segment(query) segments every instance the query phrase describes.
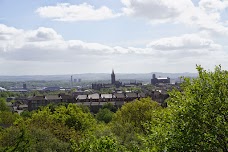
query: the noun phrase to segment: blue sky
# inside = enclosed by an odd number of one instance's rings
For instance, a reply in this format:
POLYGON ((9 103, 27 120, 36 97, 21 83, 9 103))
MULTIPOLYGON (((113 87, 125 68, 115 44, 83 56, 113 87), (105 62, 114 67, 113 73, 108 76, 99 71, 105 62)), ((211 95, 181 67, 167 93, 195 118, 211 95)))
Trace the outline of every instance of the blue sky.
POLYGON ((113 67, 117 72, 124 73, 140 73, 156 71, 161 72, 195 72, 195 64, 201 64, 207 69, 213 69, 215 65, 221 64, 226 69, 228 53, 227 51, 228 33, 228 1, 214 0, 178 0, 174 1, 170 0, 89 0, 85 1, 79 0, 61 0, 41 0, 37 1, 25 0, 0 0, 0 65, 1 75, 19 75, 42 74, 68 74, 94 72, 109 72, 113 67))

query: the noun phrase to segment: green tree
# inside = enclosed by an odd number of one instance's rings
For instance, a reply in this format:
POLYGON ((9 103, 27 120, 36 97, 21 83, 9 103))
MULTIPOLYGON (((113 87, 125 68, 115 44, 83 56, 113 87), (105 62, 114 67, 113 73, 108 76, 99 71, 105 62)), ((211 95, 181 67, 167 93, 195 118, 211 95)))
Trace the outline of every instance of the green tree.
MULTIPOLYGON (((76 138, 76 133, 74 129, 70 128, 69 127, 65 125, 65 121, 61 120, 64 119, 65 119, 65 115, 61 114, 58 115, 53 113, 48 107, 43 108, 43 109, 32 114, 32 117, 26 120, 25 123, 25 125, 26 123, 28 128, 34 128, 43 130, 47 130, 57 138, 63 141, 70 141, 71 138, 75 136, 76 138), (61 119, 58 117, 64 117, 61 119)), ((22 123, 18 123, 19 126, 22 123)))
POLYGON ((113 114, 113 112, 106 108, 102 109, 99 109, 99 111, 96 115, 96 119, 100 121, 102 121, 106 123, 108 123, 112 120, 113 114))
POLYGON ((163 109, 158 103, 153 101, 149 98, 145 98, 143 99, 137 100, 133 102, 128 103, 122 106, 116 113, 113 118, 113 120, 111 123, 112 130, 113 132, 124 145, 131 151, 140 151, 138 150, 146 147, 143 147, 144 143, 141 136, 144 136, 148 131, 148 125, 145 124, 148 123, 154 123, 159 117, 159 111, 163 110, 163 109))
POLYGON ((48 130, 41 129, 37 128, 23 128, 21 129, 15 126, 11 126, 13 127, 8 128, 1 132, 0 133, 0 151, 11 152, 31 151, 36 152, 47 152, 66 151, 70 151, 70 143, 65 142, 58 139, 48 130))
POLYGON ((117 123, 123 125, 129 123, 137 129, 137 130, 142 131, 146 128, 144 128, 144 123, 148 122, 146 121, 151 121, 152 119, 157 117, 157 111, 162 109, 162 108, 157 102, 153 101, 149 98, 142 98, 142 99, 131 102, 124 105, 116 112, 113 123, 117 123))
POLYGON ((22 112, 21 111, 20 116, 26 118, 31 118, 32 117, 32 113, 34 113, 27 110, 26 110, 22 112))
POLYGON ((9 111, 10 110, 8 106, 6 105, 6 101, 2 98, 0 98, 0 111, 9 111))
POLYGON ((170 151, 228 151, 228 87, 228 72, 221 69, 221 66, 216 66, 214 72, 204 70, 201 66, 197 66, 197 68, 199 75, 197 78, 193 79, 186 78, 182 86, 182 92, 175 90, 170 93, 170 100, 168 104, 171 109, 172 115, 172 128, 170 137, 170 143, 168 149, 170 151))
POLYGON ((117 110, 117 108, 111 103, 107 103, 103 105, 102 108, 102 109, 106 109, 104 108, 111 110, 109 111, 116 112, 117 110))
POLYGON ((30 146, 30 141, 26 130, 24 129, 20 129, 15 127, 11 127, 7 129, 1 134, 0 142, 1 141, 0 147, 3 147, 0 150, 4 151, 5 152, 13 152, 28 151, 28 149, 30 146))
POLYGON ((39 152, 54 152, 58 151, 59 152, 63 152, 70 151, 70 142, 65 142, 58 139, 52 134, 51 133, 50 131, 41 129, 31 128, 31 130, 29 130, 30 138, 30 151, 39 152))
POLYGON ((18 117, 19 119, 19 115, 16 113, 14 113, 6 111, 0 111, 0 124, 9 125, 13 125, 13 124, 18 117))
POLYGON ((92 136, 88 136, 82 140, 78 142, 72 141, 72 147, 71 147, 73 151, 78 152, 125 152, 127 151, 126 148, 119 143, 118 142, 115 137, 111 136, 102 136, 99 138, 94 137, 96 136, 90 135, 92 136))
POLYGON ((94 118, 91 113, 89 113, 83 112, 82 108, 75 104, 69 104, 67 107, 63 106, 59 106, 56 110, 53 115, 53 118, 58 121, 64 122, 64 124, 71 128, 73 128, 78 131, 83 131, 92 129, 96 122, 94 118))

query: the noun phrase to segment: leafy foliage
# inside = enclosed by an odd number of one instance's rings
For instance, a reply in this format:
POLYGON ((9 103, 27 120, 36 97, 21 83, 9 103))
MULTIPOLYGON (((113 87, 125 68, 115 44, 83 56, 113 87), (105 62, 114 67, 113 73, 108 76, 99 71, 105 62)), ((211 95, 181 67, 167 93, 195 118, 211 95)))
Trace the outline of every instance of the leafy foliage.
POLYGON ((158 111, 162 110, 162 107, 157 103, 153 101, 149 98, 144 98, 146 99, 136 100, 136 101, 125 104, 122 108, 117 111, 113 119, 112 125, 112 129, 114 133, 121 141, 124 144, 132 151, 142 149, 143 141, 142 141, 140 136, 143 136, 147 131, 147 127, 146 129, 145 123, 154 121, 158 117, 157 112, 158 111))
POLYGON ((117 110, 117 108, 111 103, 107 103, 103 105, 102 108, 103 109, 108 109, 113 112, 116 112, 117 110))
POLYGON ((171 141, 169 149, 177 151, 228 151, 228 123, 227 125, 228 117, 228 72, 221 69, 221 66, 216 67, 214 72, 208 72, 201 67, 202 66, 197 66, 199 77, 195 79, 191 80, 187 77, 182 87, 183 92, 176 91, 170 92, 171 99, 169 103, 172 110, 172 122, 173 131, 171 135, 171 141))
POLYGON ((4 98, 0 98, 0 111, 10 111, 9 107, 6 105, 6 100, 5 102, 4 98))
POLYGON ((113 116, 113 112, 106 108, 102 109, 101 108, 97 114, 96 113, 96 118, 97 120, 105 122, 105 123, 109 123, 111 121, 113 116))

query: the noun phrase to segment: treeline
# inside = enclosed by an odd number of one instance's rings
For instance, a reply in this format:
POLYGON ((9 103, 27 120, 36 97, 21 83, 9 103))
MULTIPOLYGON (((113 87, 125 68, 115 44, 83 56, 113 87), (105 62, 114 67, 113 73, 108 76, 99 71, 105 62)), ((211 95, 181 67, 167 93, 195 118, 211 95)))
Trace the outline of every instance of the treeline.
POLYGON ((51 105, 32 112, 24 112, 20 115, 11 113, 3 100, 0 100, 0 122, 1 126, 0 133, 0 151, 11 152, 19 152, 23 151, 42 152, 103 152, 150 151, 207 151, 224 152, 228 151, 228 72, 223 70, 219 66, 215 68, 214 72, 209 72, 198 66, 199 77, 192 80, 186 78, 182 85, 181 91, 175 90, 169 93, 170 97, 167 101, 169 106, 165 109, 149 98, 134 101, 126 104, 119 109, 115 109, 111 104, 104 105, 97 114, 91 114, 88 108, 74 104, 62 105, 51 105))

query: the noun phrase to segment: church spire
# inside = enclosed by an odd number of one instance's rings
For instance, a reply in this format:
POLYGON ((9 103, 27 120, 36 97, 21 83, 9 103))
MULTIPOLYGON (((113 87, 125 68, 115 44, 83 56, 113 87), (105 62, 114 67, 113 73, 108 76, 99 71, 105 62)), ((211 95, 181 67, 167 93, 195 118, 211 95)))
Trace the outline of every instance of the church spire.
POLYGON ((115 76, 114 69, 112 69, 111 80, 111 84, 115 84, 116 80, 115 81, 115 76))

